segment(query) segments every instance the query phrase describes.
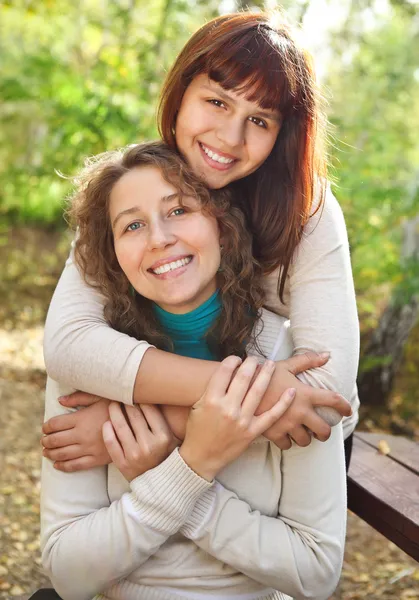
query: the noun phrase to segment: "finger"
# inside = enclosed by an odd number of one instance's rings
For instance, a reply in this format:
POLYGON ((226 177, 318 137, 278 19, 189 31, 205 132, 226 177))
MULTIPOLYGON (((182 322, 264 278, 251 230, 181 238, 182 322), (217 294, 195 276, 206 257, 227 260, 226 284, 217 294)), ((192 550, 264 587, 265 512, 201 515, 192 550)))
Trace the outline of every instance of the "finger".
POLYGON ((55 416, 50 419, 43 424, 42 428, 43 434, 49 434, 74 428, 77 421, 78 412, 68 414, 55 416))
POLYGON ((292 446, 292 441, 289 435, 284 435, 286 436, 281 437, 274 442, 276 446, 282 450, 287 450, 291 448, 292 446))
POLYGON ((253 416, 269 386, 272 376, 275 371, 275 363, 268 359, 259 370, 256 377, 251 385, 251 387, 242 403, 243 415, 248 417, 253 416))
POLYGON ((289 388, 283 393, 278 401, 272 408, 258 416, 253 418, 253 422, 251 428, 255 436, 260 435, 275 423, 287 410, 295 398, 296 392, 295 388, 289 388))
POLYGON ((160 433, 171 434, 171 431, 167 422, 164 416, 161 411, 157 406, 153 405, 149 405, 141 404, 140 408, 143 413, 148 425, 153 433, 158 434, 160 433))
POLYGON ((85 456, 77 459, 62 462, 60 461, 56 461, 53 466, 56 469, 60 471, 69 473, 74 472, 90 469, 97 466, 95 457, 91 456, 85 456))
POLYGON ((44 449, 42 453, 44 457, 48 458, 49 460, 56 461, 65 461, 80 458, 85 455, 84 454, 80 445, 78 444, 74 444, 63 448, 49 449, 44 449))
POLYGON ((306 353, 294 356, 284 361, 286 364, 288 369, 292 374, 296 375, 300 373, 311 369, 320 367, 327 363, 330 357, 330 353, 326 352, 318 354, 314 352, 306 352, 306 353))
POLYGON ((305 420, 305 424, 310 430, 313 434, 314 437, 320 441, 324 442, 328 440, 330 436, 331 432, 331 427, 319 416, 312 410, 305 420))
POLYGON ((141 406, 126 406, 125 408, 128 419, 133 432, 137 442, 146 437, 150 433, 147 421, 140 407, 141 406))
POLYGON ((227 396, 229 401, 239 406, 242 404, 249 390, 252 381, 258 366, 258 362, 256 358, 252 357, 248 357, 238 369, 234 376, 228 389, 227 396))
POLYGON ((85 392, 78 391, 69 395, 61 396, 58 400, 63 406, 75 408, 79 406, 89 406, 97 402, 102 399, 100 396, 90 394, 85 392))
POLYGON ((111 421, 106 421, 102 427, 102 432, 104 443, 111 459, 113 463, 117 466, 123 464, 125 461, 125 457, 123 449, 118 439, 115 431, 111 421))
MULTIPOLYGON (((334 409, 342 416, 350 416, 352 413, 352 408, 349 402, 341 395, 335 392, 329 390, 319 389, 314 388, 315 392, 312 398, 313 405, 317 407, 329 407, 334 409)), ((330 415, 332 417, 331 412, 330 415)))
POLYGON ((123 413, 120 405, 116 402, 112 402, 109 406, 109 414, 111 422, 119 441, 123 448, 125 453, 134 445, 136 445, 136 441, 134 435, 128 422, 123 413))
POLYGON ((222 361, 211 378, 206 389, 205 395, 212 397, 220 397, 226 394, 232 378, 235 371, 242 361, 238 356, 229 356, 222 361))
POLYGON ((59 448, 73 444, 76 442, 74 429, 68 429, 70 430, 61 431, 47 435, 43 436, 40 441, 42 446, 48 449, 52 449, 59 448))
POLYGON ((289 433, 289 435, 296 444, 301 447, 305 447, 309 446, 312 440, 312 437, 306 428, 302 426, 299 426, 292 429, 289 433))

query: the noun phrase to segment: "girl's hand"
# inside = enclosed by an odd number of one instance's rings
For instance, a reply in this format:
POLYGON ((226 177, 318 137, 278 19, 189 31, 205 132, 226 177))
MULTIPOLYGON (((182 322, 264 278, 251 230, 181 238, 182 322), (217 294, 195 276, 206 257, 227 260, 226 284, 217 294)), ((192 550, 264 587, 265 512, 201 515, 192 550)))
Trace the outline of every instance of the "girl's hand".
POLYGON ((296 375, 309 369, 323 366, 329 359, 327 353, 320 355, 311 352, 301 355, 295 356, 287 360, 277 362, 276 367, 266 394, 257 412, 268 410, 284 390, 293 386, 296 390, 295 401, 282 418, 266 431, 264 435, 282 449, 285 450, 291 448, 291 439, 295 441, 297 445, 304 447, 310 444, 312 435, 321 441, 325 441, 329 438, 331 431, 330 423, 335 425, 339 416, 350 416, 352 412, 350 404, 339 394, 329 390, 313 387, 303 383, 297 379, 296 375), (316 408, 324 416, 323 406, 335 410, 335 420, 328 423, 317 413, 316 408))
POLYGON ((87 396, 96 399, 94 403, 86 408, 64 415, 53 417, 43 424, 42 430, 45 435, 41 439, 41 443, 44 447, 43 455, 54 462, 54 467, 65 472, 72 472, 109 464, 111 460, 103 441, 102 426, 109 418, 108 408, 111 401, 99 397, 81 393, 70 395, 67 400, 60 401, 65 407, 77 407, 80 397, 87 396))
POLYGON ((259 364, 255 358, 247 358, 239 368, 241 361, 238 357, 230 356, 223 361, 210 381, 204 395, 193 407, 187 423, 185 439, 179 451, 186 463, 200 476, 210 481, 216 476, 219 471, 243 453, 254 439, 275 423, 289 407, 295 394, 295 389, 288 390, 280 397, 274 406, 259 416, 255 416, 255 412, 269 384, 275 369, 275 363, 267 360, 257 374, 259 364))
POLYGON ((103 425, 103 439, 112 461, 129 482, 149 470, 157 466, 170 455, 179 442, 172 433, 158 406, 148 405, 125 406, 125 417, 121 405, 116 402, 111 402, 109 409, 110 420, 103 425))

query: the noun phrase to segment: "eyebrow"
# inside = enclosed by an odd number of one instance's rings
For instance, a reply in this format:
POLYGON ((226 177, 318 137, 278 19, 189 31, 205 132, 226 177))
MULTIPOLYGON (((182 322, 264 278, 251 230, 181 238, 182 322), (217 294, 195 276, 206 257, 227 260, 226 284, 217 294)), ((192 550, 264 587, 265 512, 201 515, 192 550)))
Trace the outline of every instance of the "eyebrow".
MULTIPOLYGON (((112 228, 114 228, 117 223, 123 216, 132 214, 141 211, 141 207, 137 206, 134 206, 130 208, 122 211, 117 215, 112 224, 112 228)), ((178 197, 179 197, 180 194, 176 192, 176 193, 161 197, 161 201, 164 203, 168 203, 171 202, 178 197)))
MULTIPOLYGON (((215 89, 209 85, 203 84, 202 87, 207 90, 220 96, 224 100, 236 105, 237 101, 219 86, 215 89)), ((266 112, 262 110, 257 110, 256 113, 261 117, 279 122, 281 122, 281 118, 278 110, 278 114, 275 114, 275 112, 266 112)))

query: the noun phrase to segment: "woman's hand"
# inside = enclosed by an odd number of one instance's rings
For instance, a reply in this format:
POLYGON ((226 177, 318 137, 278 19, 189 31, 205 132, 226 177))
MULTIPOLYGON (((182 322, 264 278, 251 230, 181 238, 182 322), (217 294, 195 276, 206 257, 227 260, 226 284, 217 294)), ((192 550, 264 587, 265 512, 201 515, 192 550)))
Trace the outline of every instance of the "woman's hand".
POLYGON ((102 430, 103 424, 110 419, 108 408, 111 401, 99 397, 81 393, 69 396, 66 400, 60 400, 61 404, 67 407, 74 407, 79 406, 80 396, 88 396, 94 399, 94 403, 81 410, 64 415, 53 417, 43 424, 42 430, 45 435, 41 439, 41 443, 44 447, 43 455, 54 462, 54 467, 65 472, 72 472, 109 464, 111 460, 103 441, 102 430))
POLYGON ((192 408, 187 424, 185 439, 179 451, 186 463, 200 476, 210 481, 216 476, 219 471, 243 453, 254 439, 275 423, 289 407, 295 394, 295 389, 286 390, 271 409, 256 417, 255 412, 268 387, 275 368, 275 363, 267 360, 259 371, 256 358, 247 358, 240 367, 241 359, 232 355, 223 361, 211 379, 203 396, 192 408))
POLYGON ((110 420, 103 425, 103 439, 112 461, 129 482, 149 470, 159 465, 172 452, 179 442, 172 433, 158 406, 146 405, 125 406, 125 416, 122 407, 118 402, 111 402, 109 409, 110 420))
POLYGON ((319 355, 312 352, 296 356, 289 359, 275 363, 276 367, 268 389, 258 409, 257 414, 269 409, 286 389, 292 387, 296 388, 296 396, 294 401, 283 417, 267 430, 264 435, 283 450, 289 449, 293 439, 297 445, 304 447, 310 444, 312 435, 321 441, 325 441, 329 438, 331 431, 330 425, 316 412, 316 408, 323 407, 329 407, 334 409, 342 416, 350 416, 352 412, 350 404, 339 394, 329 390, 313 387, 303 383, 297 379, 296 375, 304 371, 322 366, 328 361, 329 357, 327 353, 319 355))

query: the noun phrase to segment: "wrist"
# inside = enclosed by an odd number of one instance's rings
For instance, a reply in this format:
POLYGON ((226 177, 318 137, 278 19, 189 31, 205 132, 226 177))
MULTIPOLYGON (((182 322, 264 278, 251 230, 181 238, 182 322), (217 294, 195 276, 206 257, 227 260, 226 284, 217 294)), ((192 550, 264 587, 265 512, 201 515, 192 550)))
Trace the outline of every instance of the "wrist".
POLYGON ((209 460, 205 460, 196 456, 196 452, 191 451, 188 447, 184 442, 179 449, 179 454, 188 467, 194 471, 197 475, 211 483, 216 475, 219 469, 216 469, 214 465, 209 463, 214 462, 209 460))

